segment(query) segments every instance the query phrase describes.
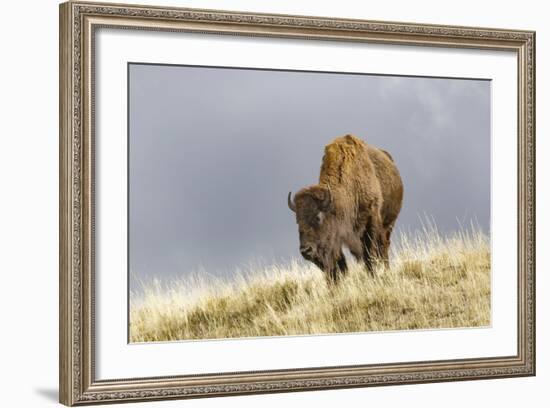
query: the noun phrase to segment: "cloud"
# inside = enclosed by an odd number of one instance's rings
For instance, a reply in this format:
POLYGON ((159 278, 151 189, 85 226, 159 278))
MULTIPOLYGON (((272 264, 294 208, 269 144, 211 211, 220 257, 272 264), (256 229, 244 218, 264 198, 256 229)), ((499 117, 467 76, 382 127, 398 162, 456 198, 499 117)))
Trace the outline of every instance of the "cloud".
POLYGON ((174 66, 130 65, 130 266, 133 273, 143 277, 169 277, 203 268, 211 273, 226 275, 251 262, 283 261, 299 256, 297 231, 293 216, 286 206, 286 193, 317 182, 323 147, 333 138, 346 133, 355 133, 370 143, 390 151, 400 169, 405 185, 405 204, 397 226, 413 230, 420 226, 418 214, 432 214, 443 232, 457 229, 457 219, 475 216, 482 227, 489 229, 490 191, 490 83, 486 81, 273 71, 198 68, 174 66))

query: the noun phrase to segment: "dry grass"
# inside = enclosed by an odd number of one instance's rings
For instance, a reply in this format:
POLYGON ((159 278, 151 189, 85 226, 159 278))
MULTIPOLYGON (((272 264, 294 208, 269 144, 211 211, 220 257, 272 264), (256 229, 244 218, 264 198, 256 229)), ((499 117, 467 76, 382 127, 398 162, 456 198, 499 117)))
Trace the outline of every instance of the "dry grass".
POLYGON ((444 238, 432 227, 415 236, 402 235, 393 245, 392 266, 389 270, 378 269, 375 277, 369 276, 359 264, 352 264, 348 275, 335 287, 327 286, 322 273, 312 265, 297 261, 285 266, 275 266, 238 278, 231 282, 213 281, 197 278, 162 284, 157 281, 144 285, 143 292, 131 294, 130 325, 130 341, 135 342, 168 341, 175 340, 292 335, 397 330, 486 326, 490 324, 490 246, 488 237, 475 228, 444 238))

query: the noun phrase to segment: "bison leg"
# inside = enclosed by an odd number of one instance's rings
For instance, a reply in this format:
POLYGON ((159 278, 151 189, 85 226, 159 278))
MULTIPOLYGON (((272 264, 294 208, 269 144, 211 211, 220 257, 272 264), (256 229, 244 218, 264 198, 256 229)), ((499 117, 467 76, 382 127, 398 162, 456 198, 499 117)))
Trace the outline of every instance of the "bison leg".
POLYGON ((383 262, 385 267, 389 269, 389 235, 387 230, 383 230, 379 233, 377 246, 379 259, 383 262))
POLYGON ((330 286, 338 283, 340 277, 340 273, 338 268, 335 266, 330 268, 327 272, 325 276, 327 280, 327 284, 330 286))
POLYGON ((373 274, 373 264, 374 260, 372 255, 373 253, 373 246, 374 240, 368 228, 362 238, 363 246, 364 244, 363 259, 364 263, 367 270, 370 274, 373 274))
POLYGON ((340 257, 337 262, 338 268, 341 275, 344 276, 347 272, 347 263, 344 255, 343 252, 340 252, 340 257))
POLYGON ((330 284, 336 284, 342 276, 343 278, 347 272, 347 263, 343 252, 340 252, 339 258, 337 260, 336 265, 329 269, 326 274, 327 282, 330 284))
POLYGON ((390 239, 393 228, 394 223, 392 223, 386 226, 385 225, 383 244, 383 249, 381 255, 383 260, 386 267, 387 268, 389 268, 389 255, 390 239))
POLYGON ((386 268, 389 268, 389 254, 390 240, 391 234, 393 230, 394 222, 390 222, 389 224, 385 224, 383 230, 380 235, 379 242, 379 247, 380 257, 384 264, 386 268))
POLYGON ((386 234, 381 222, 377 217, 372 217, 367 224, 367 226, 363 235, 362 240, 364 246, 363 259, 367 271, 372 275, 374 275, 374 266, 378 260, 382 260, 386 263, 387 246, 386 243, 386 234))

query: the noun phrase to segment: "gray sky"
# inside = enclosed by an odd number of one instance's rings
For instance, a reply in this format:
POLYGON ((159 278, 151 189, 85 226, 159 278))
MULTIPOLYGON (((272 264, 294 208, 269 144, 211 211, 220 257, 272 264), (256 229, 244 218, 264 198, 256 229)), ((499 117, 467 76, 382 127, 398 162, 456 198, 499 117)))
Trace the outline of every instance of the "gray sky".
POLYGON ((433 217, 443 234, 456 230, 460 221, 467 224, 474 218, 488 232, 490 223, 490 81, 435 78, 395 77, 354 74, 297 72, 130 64, 129 82, 130 124, 129 143, 130 174, 129 253, 131 275, 146 279, 184 276, 191 272, 204 271, 215 276, 229 276, 237 269, 252 264, 268 264, 300 257, 294 214, 286 206, 286 193, 317 183, 324 146, 335 137, 350 133, 391 153, 401 173, 405 188, 404 205, 397 224, 397 228, 414 231, 420 227, 423 213, 433 217))

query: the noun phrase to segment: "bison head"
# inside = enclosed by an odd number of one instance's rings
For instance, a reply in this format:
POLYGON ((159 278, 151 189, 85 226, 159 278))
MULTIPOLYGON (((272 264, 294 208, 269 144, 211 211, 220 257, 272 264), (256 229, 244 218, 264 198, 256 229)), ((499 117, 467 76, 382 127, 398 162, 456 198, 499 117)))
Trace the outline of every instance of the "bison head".
POLYGON ((330 266, 331 262, 334 258, 332 242, 334 238, 334 227, 330 213, 333 204, 331 191, 325 186, 317 185, 302 189, 295 196, 294 201, 290 192, 288 196, 288 206, 296 215, 296 220, 299 228, 300 252, 305 259, 311 261, 323 270, 327 270, 330 266))

